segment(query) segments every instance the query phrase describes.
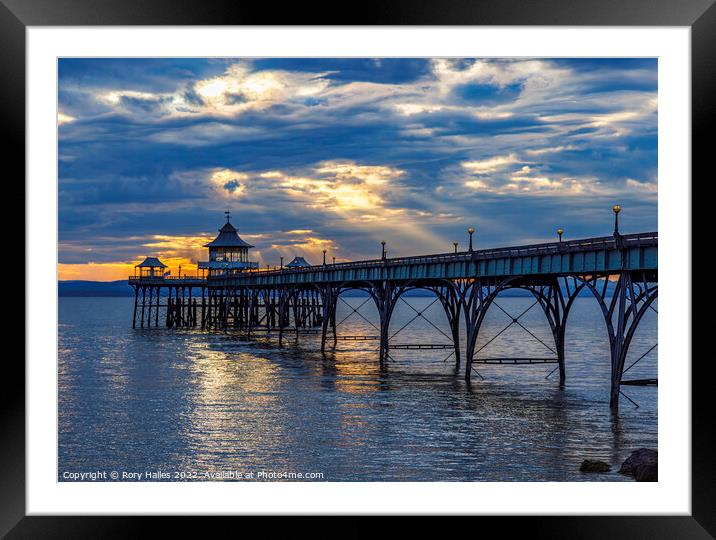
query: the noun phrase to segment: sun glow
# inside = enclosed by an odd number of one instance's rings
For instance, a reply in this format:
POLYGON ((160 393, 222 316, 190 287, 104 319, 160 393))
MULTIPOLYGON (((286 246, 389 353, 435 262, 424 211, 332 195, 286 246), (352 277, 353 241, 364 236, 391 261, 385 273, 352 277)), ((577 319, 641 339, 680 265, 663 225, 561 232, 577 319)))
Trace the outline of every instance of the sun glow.
POLYGON ((226 93, 228 85, 225 80, 218 78, 216 79, 211 79, 197 83, 196 88, 197 93, 203 98, 208 101, 219 97, 226 93))
POLYGON ((58 126, 61 125, 73 122, 77 119, 76 118, 72 116, 65 114, 61 112, 58 112, 57 117, 57 122, 58 126))

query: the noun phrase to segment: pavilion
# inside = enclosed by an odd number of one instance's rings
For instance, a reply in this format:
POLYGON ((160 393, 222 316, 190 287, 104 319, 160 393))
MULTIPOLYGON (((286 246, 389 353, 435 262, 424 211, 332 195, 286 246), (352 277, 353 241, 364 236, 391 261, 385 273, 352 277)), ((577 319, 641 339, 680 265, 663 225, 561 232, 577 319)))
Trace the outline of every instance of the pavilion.
POLYGON ((198 269, 208 271, 208 275, 242 272, 254 268, 258 268, 258 262, 249 261, 248 250, 254 247, 239 237, 238 231, 230 222, 230 213, 226 211, 226 222, 219 230, 219 234, 215 239, 204 246, 209 248, 209 261, 198 261, 198 269))
POLYGON ((164 277, 164 269, 168 267, 156 257, 146 257, 144 261, 137 265, 135 265, 135 276, 136 274, 136 269, 139 268, 139 277, 152 278, 159 278, 164 277))
POLYGON ((289 268, 307 267, 311 266, 303 257, 299 257, 297 256, 290 262, 285 266, 289 268))

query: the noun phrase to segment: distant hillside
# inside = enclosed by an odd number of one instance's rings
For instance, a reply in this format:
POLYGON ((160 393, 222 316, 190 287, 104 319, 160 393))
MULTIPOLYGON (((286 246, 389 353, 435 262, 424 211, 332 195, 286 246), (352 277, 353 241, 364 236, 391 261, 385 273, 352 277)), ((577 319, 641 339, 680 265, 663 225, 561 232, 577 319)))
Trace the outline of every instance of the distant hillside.
POLYGON ((107 282, 84 281, 76 280, 58 281, 58 296, 63 297, 125 297, 134 295, 133 289, 128 284, 126 280, 107 282))

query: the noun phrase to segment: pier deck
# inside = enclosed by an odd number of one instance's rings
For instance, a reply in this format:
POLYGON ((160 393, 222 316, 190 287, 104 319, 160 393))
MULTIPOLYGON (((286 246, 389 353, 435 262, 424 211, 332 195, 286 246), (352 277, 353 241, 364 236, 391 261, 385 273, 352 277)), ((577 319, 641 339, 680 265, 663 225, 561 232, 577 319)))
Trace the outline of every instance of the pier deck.
MULTIPOLYGON (((379 361, 383 363, 390 348, 416 349, 453 348, 456 371, 460 369, 462 360, 460 325, 461 318, 466 327, 465 378, 469 381, 474 370, 473 363, 514 365, 558 363, 561 385, 565 379, 564 339, 567 319, 575 298, 583 291, 589 291, 601 307, 609 337, 612 374, 610 404, 617 407, 626 356, 635 331, 644 314, 653 307, 658 293, 658 233, 649 232, 500 248, 397 258, 389 258, 266 270, 229 271, 208 276, 132 276, 128 281, 135 291, 133 326, 159 326, 159 310, 163 308, 167 327, 200 326, 205 329, 241 329, 249 333, 273 329, 281 336, 288 332, 321 334, 321 351, 325 350, 328 340, 337 343, 336 305, 343 292, 360 289, 375 303, 380 319, 375 336, 350 336, 354 340, 379 340, 379 361), (554 357, 486 360, 475 359, 477 338, 485 316, 498 294, 513 287, 529 291, 546 316, 553 335, 553 346, 542 343, 554 353, 554 357), (443 306, 450 329, 452 345, 436 344, 391 344, 389 330, 393 310, 406 292, 415 289, 430 290, 443 306)), ((509 324, 519 324, 520 315, 509 324)), ((416 310, 416 318, 424 315, 416 310)))

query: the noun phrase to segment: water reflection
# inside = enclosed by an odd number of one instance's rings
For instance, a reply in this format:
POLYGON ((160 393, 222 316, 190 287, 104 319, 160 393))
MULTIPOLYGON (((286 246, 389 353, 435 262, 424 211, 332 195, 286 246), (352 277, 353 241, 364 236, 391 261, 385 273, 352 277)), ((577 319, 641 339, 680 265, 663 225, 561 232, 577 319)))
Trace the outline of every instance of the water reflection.
MULTIPOLYGON (((276 338, 264 336, 249 341, 234 333, 155 329, 133 330, 126 323, 131 304, 124 299, 60 299, 59 399, 60 471, 93 469, 234 470, 321 471, 329 481, 438 480, 487 481, 537 481, 626 480, 621 475, 589 476, 577 472, 583 458, 605 459, 616 466, 634 447, 657 447, 656 389, 630 386, 628 393, 640 406, 637 410, 626 403, 614 417, 608 408, 609 368, 603 324, 591 302, 578 300, 570 319, 567 340, 567 383, 564 389, 545 377, 554 366, 477 366, 486 380, 474 379, 469 386, 455 372, 450 350, 394 351, 383 368, 377 362, 376 341, 341 342, 321 355, 318 335, 286 336, 280 346, 276 338)), ((506 316, 497 310, 486 318, 481 356, 544 355, 543 345, 511 328, 500 339, 486 343, 504 327, 506 316)), ((394 343, 438 343, 446 326, 441 308, 434 312, 432 307, 424 311, 438 329, 420 319, 397 332, 394 343)), ((635 351, 646 351, 656 339, 656 317, 652 317, 636 335, 635 351)), ((372 335, 375 331, 364 319, 352 317, 338 329, 345 335, 372 335)), ((538 310, 520 320, 548 344, 549 329, 538 310)), ((656 376, 656 357, 653 353, 629 372, 635 378, 656 376)), ((500 301, 507 311, 519 313, 530 299, 508 298, 500 301)), ((393 333, 399 330, 414 314, 406 307, 397 309, 393 333)), ((410 298, 412 305, 426 307, 433 299, 410 298)), ((363 299, 346 299, 357 304, 363 299)))

